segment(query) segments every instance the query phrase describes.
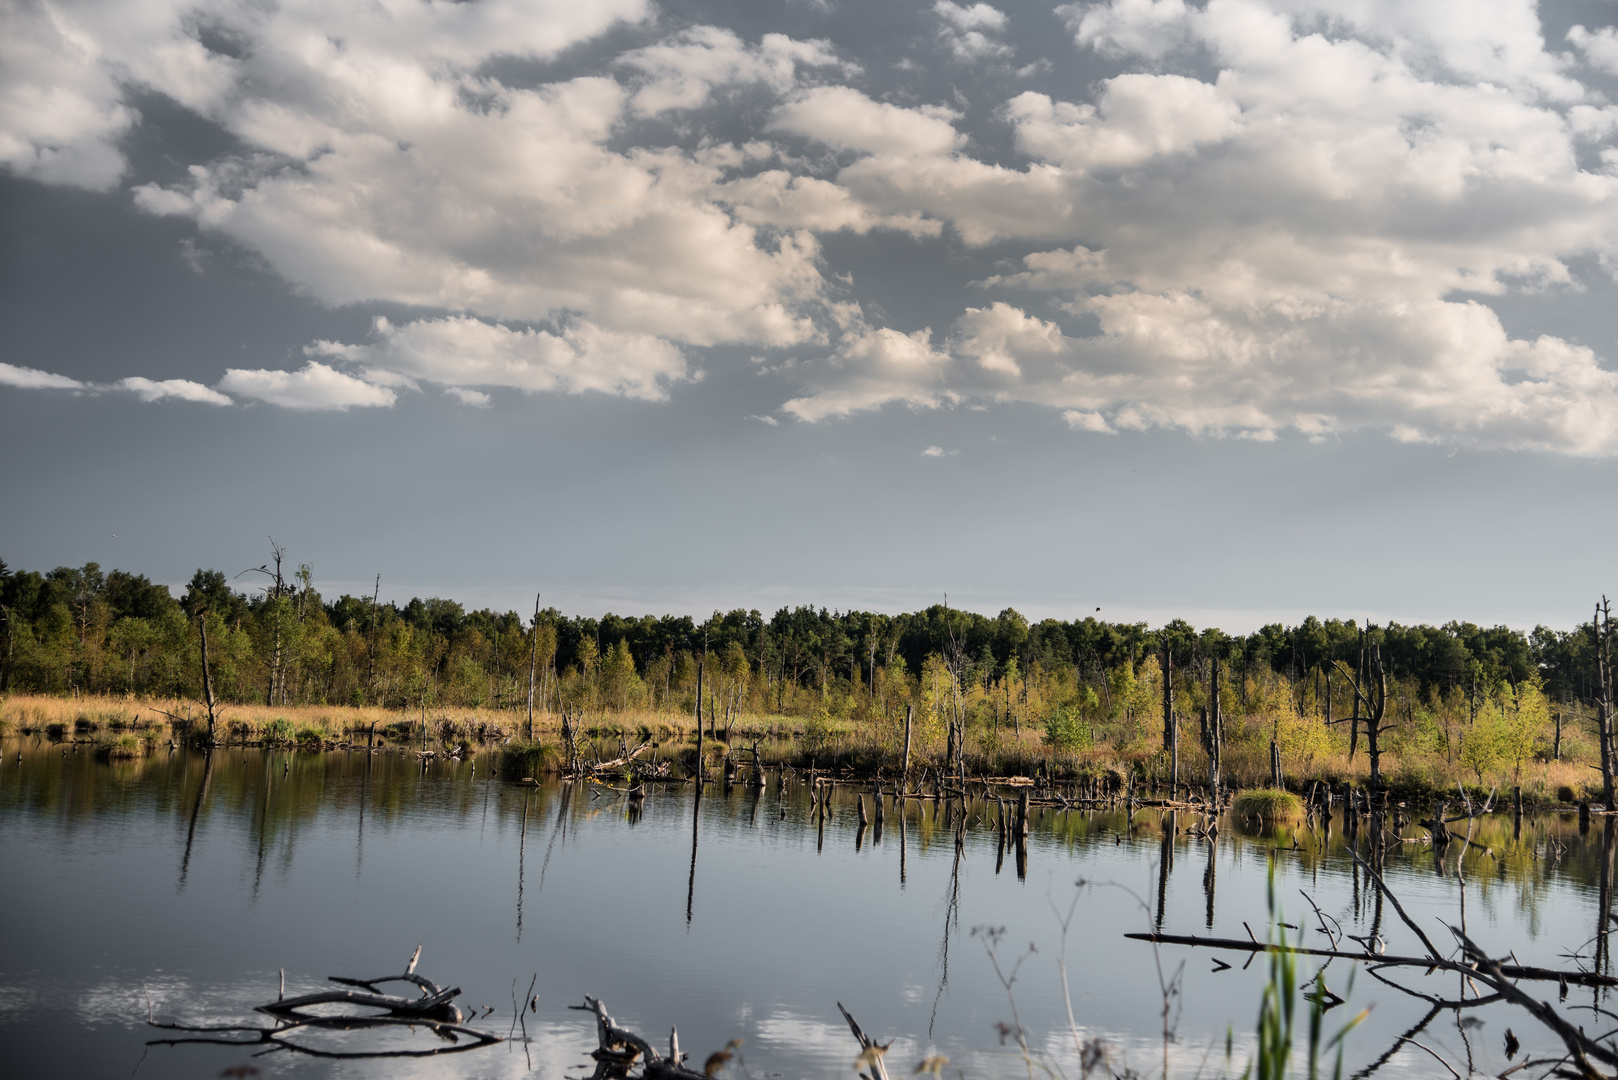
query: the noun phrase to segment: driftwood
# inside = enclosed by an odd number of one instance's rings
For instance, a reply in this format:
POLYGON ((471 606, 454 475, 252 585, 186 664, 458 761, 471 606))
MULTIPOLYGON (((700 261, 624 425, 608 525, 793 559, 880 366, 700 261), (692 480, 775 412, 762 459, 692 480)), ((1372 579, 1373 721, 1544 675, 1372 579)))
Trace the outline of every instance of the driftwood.
MULTIPOLYGON (((702 1072, 685 1066, 688 1056, 680 1051, 677 1029, 670 1029, 668 1054, 661 1053, 645 1038, 617 1024, 599 999, 586 995, 582 1005, 570 1006, 573 1010, 591 1013, 596 1018, 598 1046, 590 1055, 598 1065, 589 1080, 626 1080, 632 1068, 640 1066, 639 1080, 705 1080, 736 1055, 742 1041, 734 1040, 723 1049, 710 1055, 702 1072)), ((883 1059, 891 1043, 878 1043, 867 1035, 840 1001, 838 1007, 860 1047, 860 1054, 855 1063, 863 1080, 890 1080, 883 1059)))
POLYGON ((705 1073, 689 1069, 683 1063, 687 1056, 679 1051, 677 1031, 671 1028, 668 1056, 662 1055, 644 1038, 618 1025, 608 1013, 600 1000, 586 994, 583 1005, 569 1007, 574 1010, 590 1012, 596 1017, 599 1046, 591 1054, 598 1064, 590 1080, 619 1080, 628 1076, 629 1069, 638 1063, 643 1067, 642 1076, 648 1078, 673 1078, 677 1080, 705 1080, 705 1073))
POLYGON ((328 980, 355 989, 330 989, 288 998, 283 995, 255 1010, 275 1018, 276 1026, 236 1025, 205 1026, 158 1022, 149 1017, 148 1025, 163 1030, 186 1033, 186 1037, 173 1037, 148 1040, 147 1046, 201 1043, 234 1046, 266 1046, 324 1058, 410 1058, 462 1052, 505 1041, 498 1036, 462 1025, 463 1016, 452 1000, 462 992, 458 987, 446 989, 415 972, 421 949, 419 945, 402 974, 363 979, 329 976, 328 980), (368 1051, 325 1050, 290 1041, 289 1037, 308 1029, 345 1031, 387 1027, 425 1027, 446 1044, 429 1048, 368 1051), (301 1011, 310 1006, 332 1004, 385 1010, 381 1013, 314 1014, 301 1011), (411 998, 383 993, 377 985, 392 982, 408 982, 420 988, 420 996, 411 998))
POLYGON ((625 749, 618 758, 588 766, 592 771, 598 772, 621 768, 631 764, 637 756, 652 746, 652 742, 648 741, 643 743, 632 751, 625 749))

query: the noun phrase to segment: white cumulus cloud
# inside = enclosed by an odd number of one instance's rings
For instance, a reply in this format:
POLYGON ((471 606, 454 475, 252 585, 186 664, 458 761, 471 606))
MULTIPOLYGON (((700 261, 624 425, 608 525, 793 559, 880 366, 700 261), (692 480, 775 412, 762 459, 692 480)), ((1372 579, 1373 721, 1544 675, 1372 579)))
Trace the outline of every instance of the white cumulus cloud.
POLYGON ((394 390, 352 376, 311 359, 302 369, 295 371, 268 369, 228 369, 219 384, 222 389, 240 396, 295 410, 312 411, 345 411, 354 407, 390 407, 397 401, 394 390))
POLYGON ((22 389, 89 389, 88 385, 78 380, 36 369, 0 362, 0 384, 22 389))
POLYGON ((980 2, 965 6, 946 0, 937 0, 932 10, 941 20, 940 37, 948 50, 956 59, 967 62, 989 59, 1002 59, 1010 56, 1015 50, 1000 37, 1010 21, 1003 12, 988 4, 980 2))
POLYGON ((153 380, 142 377, 126 377, 116 382, 115 387, 135 394, 145 401, 150 402, 171 398, 192 402, 225 406, 233 404, 232 399, 217 391, 194 381, 181 379, 153 380))
POLYGON ((473 387, 504 387, 533 392, 579 393, 590 390, 646 400, 664 400, 668 385, 693 378, 682 352, 671 343, 650 335, 611 331, 586 321, 575 322, 556 334, 548 330, 513 329, 462 315, 396 325, 383 318, 375 319, 373 340, 359 345, 320 341, 305 348, 308 355, 339 359, 364 368, 367 384, 412 384, 417 380, 440 384, 469 404, 487 404, 486 395, 476 394, 482 401, 469 399, 473 387))

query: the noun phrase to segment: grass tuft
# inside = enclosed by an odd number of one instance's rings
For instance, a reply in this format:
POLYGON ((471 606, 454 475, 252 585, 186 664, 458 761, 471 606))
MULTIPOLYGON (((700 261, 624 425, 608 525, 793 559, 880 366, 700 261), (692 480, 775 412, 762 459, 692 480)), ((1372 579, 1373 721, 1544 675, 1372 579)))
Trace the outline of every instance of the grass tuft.
POLYGON ((553 744, 515 740, 501 748, 499 760, 499 772, 502 777, 509 780, 517 780, 536 777, 544 772, 552 772, 560 769, 562 758, 559 749, 553 744))
POLYGON ((1233 815, 1239 818, 1257 819, 1270 824, 1292 824, 1302 821, 1305 815, 1303 801, 1296 795, 1287 791, 1275 789, 1258 789, 1241 793, 1235 800, 1232 809, 1233 815))
POLYGON ((97 746, 95 753, 97 757, 106 760, 133 760, 144 756, 147 750, 146 742, 134 734, 123 734, 97 746))

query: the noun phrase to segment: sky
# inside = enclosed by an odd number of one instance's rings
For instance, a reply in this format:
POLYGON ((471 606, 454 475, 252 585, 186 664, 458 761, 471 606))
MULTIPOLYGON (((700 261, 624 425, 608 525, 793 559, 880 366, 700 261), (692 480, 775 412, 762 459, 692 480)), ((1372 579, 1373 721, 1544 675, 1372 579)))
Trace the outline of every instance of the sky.
POLYGON ((1618 4, 1508 0, 1114 0, 1019 4, 829 0, 371 0, 365 3, 0 0, 0 557, 17 569, 100 562, 181 587, 195 569, 258 567, 274 537, 327 594, 444 595, 474 606, 636 614, 805 605, 899 611, 942 601, 981 611, 1250 628, 1321 617, 1572 627, 1617 580, 1611 543, 1618 520, 1618 4))

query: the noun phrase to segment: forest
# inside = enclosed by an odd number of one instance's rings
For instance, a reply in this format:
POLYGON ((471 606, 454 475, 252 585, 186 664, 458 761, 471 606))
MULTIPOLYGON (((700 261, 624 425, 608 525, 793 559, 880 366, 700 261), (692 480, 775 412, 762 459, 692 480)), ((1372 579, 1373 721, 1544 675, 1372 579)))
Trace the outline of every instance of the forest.
POLYGON ((1197 740, 1176 732, 1206 726, 1215 664, 1222 673, 1217 704, 1232 777, 1267 771, 1273 742, 1289 775, 1344 775, 1356 772, 1370 657, 1386 690, 1380 748, 1390 780, 1424 787, 1453 781, 1518 783, 1547 791, 1594 777, 1603 715, 1610 727, 1612 678, 1602 655, 1611 631, 1595 616, 1568 629, 1372 624, 1312 617, 1239 636, 1174 620, 1158 627, 1085 618, 1031 622, 1010 607, 992 616, 938 605, 898 615, 808 607, 718 612, 699 622, 688 615, 573 617, 548 607, 525 613, 476 610, 437 596, 399 604, 346 594, 327 601, 313 586, 311 568, 272 546, 272 560, 239 576, 199 568, 179 598, 141 574, 89 564, 40 572, 0 567, 0 693, 197 701, 203 694, 201 640, 206 630, 213 693, 223 702, 270 708, 359 707, 441 714, 446 710, 552 714, 692 717, 701 676, 704 712, 719 726, 774 717, 810 740, 848 731, 891 746, 907 712, 915 718, 919 751, 994 753, 1012 746, 1137 761, 1161 757, 1174 737, 1187 769, 1200 769, 1197 740))

